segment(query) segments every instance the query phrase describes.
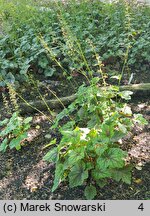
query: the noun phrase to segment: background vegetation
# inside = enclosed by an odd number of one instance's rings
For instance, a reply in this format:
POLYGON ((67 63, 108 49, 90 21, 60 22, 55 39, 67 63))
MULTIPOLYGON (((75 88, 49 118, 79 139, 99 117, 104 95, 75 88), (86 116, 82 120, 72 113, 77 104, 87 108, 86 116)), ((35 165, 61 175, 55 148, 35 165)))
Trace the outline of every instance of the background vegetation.
MULTIPOLYGON (((48 135, 49 143, 41 149, 50 149, 47 153, 42 155, 44 160, 55 165, 54 183, 52 189, 52 193, 65 181, 70 188, 80 186, 84 187, 84 196, 88 199, 94 199, 98 193, 98 187, 102 188, 112 181, 128 184, 132 184, 132 171, 136 165, 129 156, 129 146, 124 142, 128 134, 133 132, 136 127, 143 127, 148 124, 141 114, 134 114, 128 104, 133 92, 126 90, 120 90, 120 85, 137 81, 132 78, 137 77, 142 73, 142 77, 146 75, 150 65, 150 6, 137 5, 135 1, 129 2, 121 0, 111 4, 94 0, 42 1, 0 0, 0 90, 4 115, 0 124, 0 152, 9 152, 13 149, 20 150, 24 148, 26 141, 28 144, 28 132, 33 122, 27 111, 25 117, 21 117, 20 100, 41 114, 48 120, 50 131, 48 135), (65 80, 65 91, 61 90, 60 96, 66 96, 66 88, 71 96, 72 88, 76 94, 72 96, 74 100, 67 108, 55 91, 49 88, 47 84, 48 82, 65 80), (57 110, 49 107, 46 96, 41 91, 47 87, 46 93, 49 97, 48 90, 64 109, 56 115, 57 110), (48 114, 36 107, 37 97, 30 98, 31 91, 35 91, 40 99, 39 104, 44 104, 48 110, 48 114), (29 95, 30 100, 34 98, 33 103, 27 102, 26 94, 29 95), (50 137, 55 131, 56 135, 54 139, 50 137), (25 99, 21 94, 23 89, 25 93, 25 99)), ((65 100, 70 101, 68 96, 65 100)))
MULTIPOLYGON (((106 71, 115 75, 120 73, 126 71, 129 79, 131 71, 137 73, 140 71, 144 72, 149 68, 150 56, 150 30, 149 32, 150 24, 149 18, 150 16, 150 11, 149 7, 138 6, 134 4, 134 0, 130 5, 124 1, 120 1, 116 4, 106 4, 97 0, 91 1, 66 1, 66 3, 59 1, 45 3, 36 1, 5 1, 1 0, 0 7, 1 20, 0 59, 1 74, 2 78, 13 81, 24 81, 29 72, 35 75, 39 73, 47 77, 56 76, 68 73, 68 77, 74 70, 94 73, 97 67, 93 47, 103 62, 106 71), (41 38, 44 40, 45 48, 41 42, 41 38), (60 66, 57 61, 61 62, 61 68, 60 66), (88 68, 86 62, 88 62, 88 68)), ((3 85, 2 80, 0 85, 3 85)))

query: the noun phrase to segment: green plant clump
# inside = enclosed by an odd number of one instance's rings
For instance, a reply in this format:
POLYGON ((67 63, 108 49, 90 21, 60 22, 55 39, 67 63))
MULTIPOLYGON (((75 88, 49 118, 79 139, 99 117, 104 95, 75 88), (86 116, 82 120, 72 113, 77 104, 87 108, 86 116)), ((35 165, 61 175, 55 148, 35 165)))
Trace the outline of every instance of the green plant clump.
POLYGON ((8 147, 11 149, 15 148, 16 150, 20 150, 21 148, 21 144, 24 139, 27 138, 27 131, 30 127, 30 123, 32 119, 32 117, 28 117, 24 119, 19 116, 18 112, 14 112, 11 118, 10 119, 6 118, 4 120, 0 122, 0 127, 2 127, 0 134, 1 140, 2 138, 2 142, 0 145, 0 150, 1 152, 5 152, 8 147))
MULTIPOLYGON (((146 124, 145 120, 141 114, 132 114, 131 108, 125 103, 121 103, 120 98, 128 101, 131 97, 132 91, 119 91, 119 88, 115 86, 105 87, 101 90, 97 84, 100 78, 93 78, 90 86, 86 86, 82 85, 77 92, 77 99, 57 116, 56 121, 52 128, 59 128, 62 135, 60 143, 54 147, 44 156, 44 160, 55 163, 56 166, 54 183, 51 191, 55 191, 61 182, 66 180, 69 184, 69 187, 85 186, 84 196, 88 199, 93 199, 97 193, 97 186, 102 187, 108 183, 110 178, 111 179, 129 184, 131 183, 131 175, 132 165, 126 162, 127 152, 123 150, 120 140, 124 138, 131 129, 135 123, 146 124), (67 116, 71 119, 68 122, 62 126, 58 126, 61 119, 67 116), (117 102, 116 98, 119 98, 117 102)), ((56 144, 56 139, 51 142, 52 145, 56 144)))
MULTIPOLYGON (((0 0, 0 19, 2 24, 3 34, 0 34, 0 65, 2 78, 14 82, 16 81, 23 82, 27 79, 28 72, 32 72, 34 76, 39 73, 46 77, 57 76, 63 73, 62 67, 70 74, 75 70, 80 72, 86 69, 85 59, 87 60, 91 71, 96 71, 93 62, 95 61, 94 57, 93 50, 89 45, 89 40, 96 48, 96 52, 100 55, 105 66, 114 73, 120 73, 122 66, 130 78, 130 71, 145 71, 149 68, 150 56, 150 30, 149 32, 150 24, 149 20, 150 14, 150 8, 146 6, 141 7, 123 0, 117 1, 117 3, 110 4, 107 2, 104 3, 97 0, 68 1, 65 5, 62 1, 51 1, 47 3, 41 2, 16 0, 8 1, 0 0), (49 48, 51 54, 49 55, 46 50, 41 44, 39 38, 41 35, 49 48), (57 63, 57 61, 61 62, 61 67, 57 63), (77 44, 81 44, 80 48, 77 44), (83 61, 83 54, 85 58, 83 61)), ((0 80, 0 86, 4 85, 4 82, 0 80)))

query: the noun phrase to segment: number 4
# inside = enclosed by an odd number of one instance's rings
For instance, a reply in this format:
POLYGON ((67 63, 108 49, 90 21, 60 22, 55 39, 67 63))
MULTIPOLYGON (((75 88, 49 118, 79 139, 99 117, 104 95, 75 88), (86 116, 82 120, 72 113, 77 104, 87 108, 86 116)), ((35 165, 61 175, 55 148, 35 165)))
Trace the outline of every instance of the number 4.
POLYGON ((138 208, 139 210, 143 211, 144 210, 143 203, 141 203, 138 208))

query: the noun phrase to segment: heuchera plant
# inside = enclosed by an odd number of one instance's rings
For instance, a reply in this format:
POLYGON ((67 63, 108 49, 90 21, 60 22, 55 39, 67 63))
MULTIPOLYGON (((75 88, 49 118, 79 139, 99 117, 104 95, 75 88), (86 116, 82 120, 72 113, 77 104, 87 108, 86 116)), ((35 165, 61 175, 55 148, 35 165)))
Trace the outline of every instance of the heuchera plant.
POLYGON ((14 148, 16 148, 16 150, 20 150, 21 148, 21 143, 26 137, 27 139, 27 131, 30 127, 30 123, 32 119, 32 117, 28 117, 24 119, 20 117, 18 112, 14 112, 10 119, 7 118, 0 122, 0 127, 2 127, 2 129, 0 133, 0 137, 2 138, 2 142, 0 145, 0 151, 5 152, 8 147, 11 149, 14 148))
MULTIPOLYGON (((71 120, 62 126, 59 126, 62 137, 60 143, 54 147, 44 156, 44 160, 55 163, 56 165, 54 184, 51 191, 55 191, 61 182, 67 180, 70 188, 74 187, 84 185, 85 189, 84 194, 87 199, 93 199, 97 193, 97 186, 102 187, 107 184, 109 179, 112 179, 118 181, 122 181, 128 184, 131 184, 131 173, 132 165, 126 163, 126 158, 128 154, 126 151, 122 150, 119 140, 125 137, 135 123, 146 124, 146 121, 141 114, 133 114, 129 106, 125 103, 120 102, 120 97, 124 100, 130 100, 132 92, 130 91, 119 91, 119 88, 115 86, 111 86, 107 88, 101 89, 96 85, 100 78, 93 78, 90 86, 81 86, 78 91, 76 100, 66 109, 57 115, 56 121, 52 128, 58 127, 59 122, 64 116, 69 116, 71 120), (119 98, 119 102, 117 102, 117 98, 119 98), (75 119, 71 119, 73 115, 75 119)), ((56 144, 56 140, 52 140, 51 145, 56 144)))

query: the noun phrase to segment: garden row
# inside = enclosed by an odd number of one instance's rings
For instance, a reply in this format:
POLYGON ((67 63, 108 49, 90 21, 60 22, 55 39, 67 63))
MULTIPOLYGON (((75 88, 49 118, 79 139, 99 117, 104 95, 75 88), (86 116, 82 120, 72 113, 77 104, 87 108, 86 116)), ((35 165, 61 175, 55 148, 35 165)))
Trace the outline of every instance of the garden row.
POLYGON ((12 82, 16 81, 23 82, 27 79, 27 75, 30 71, 33 75, 39 74, 48 77, 54 76, 57 77, 64 75, 68 77, 75 71, 86 74, 97 72, 97 66, 96 54, 99 56, 107 72, 112 75, 117 75, 126 72, 129 78, 132 72, 145 71, 148 69, 150 60, 150 23, 149 19, 150 15, 150 8, 141 6, 130 5, 124 1, 114 4, 103 3, 97 0, 91 1, 69 1, 65 4, 60 1, 48 3, 42 6, 41 3, 37 4, 32 1, 18 1, 14 0, 9 2, 1 0, 0 9, 1 19, 3 31, 0 36, 0 56, 1 78, 0 86, 4 86, 4 80, 12 82))

